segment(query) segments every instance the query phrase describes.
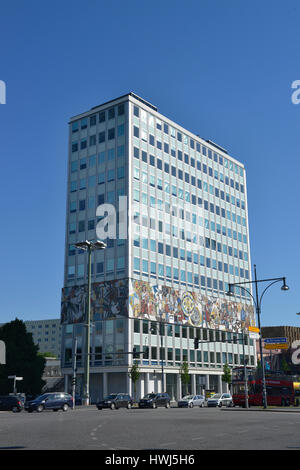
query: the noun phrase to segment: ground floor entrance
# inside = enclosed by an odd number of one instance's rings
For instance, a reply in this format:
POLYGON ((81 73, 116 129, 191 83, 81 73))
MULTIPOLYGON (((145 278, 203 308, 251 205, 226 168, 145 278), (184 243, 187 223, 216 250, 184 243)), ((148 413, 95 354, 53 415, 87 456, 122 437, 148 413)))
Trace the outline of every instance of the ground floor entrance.
MULTIPOLYGON (((178 370, 167 370, 163 372, 160 370, 152 370, 141 368, 139 377, 137 381, 132 380, 128 369, 124 367, 124 370, 114 371, 110 370, 94 371, 90 371, 90 395, 91 403, 95 403, 106 396, 111 393, 128 393, 136 400, 138 400, 148 393, 152 393, 167 392, 170 396, 172 401, 177 401, 187 394, 201 394, 205 395, 206 391, 220 393, 228 391, 228 385, 222 381, 222 372, 217 373, 213 371, 207 371, 203 372, 193 371, 189 372, 189 378, 188 382, 184 380, 178 370)), ((82 397, 83 391, 83 375, 78 370, 76 381, 76 394, 82 397)), ((72 373, 65 373, 65 391, 71 393, 72 391, 72 373)))

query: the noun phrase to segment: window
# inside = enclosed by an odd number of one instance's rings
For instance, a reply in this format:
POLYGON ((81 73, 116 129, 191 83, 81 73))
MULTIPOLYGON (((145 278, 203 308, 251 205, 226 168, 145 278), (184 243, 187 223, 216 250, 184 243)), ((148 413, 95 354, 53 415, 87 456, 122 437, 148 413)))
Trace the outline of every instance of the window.
POLYGON ((87 118, 83 118, 82 120, 81 118, 81 129, 86 129, 87 127, 87 118))
POLYGON ((115 128, 110 128, 112 129, 108 129, 108 140, 113 140, 115 137, 115 128))
POLYGON ((115 108, 110 108, 108 111, 108 119, 113 119, 115 116, 115 108))
POLYGON ((106 117, 105 116, 105 111, 101 111, 100 113, 99 111, 99 123, 105 122, 106 117))
POLYGON ((124 178, 125 174, 125 167, 119 167, 117 170, 118 179, 120 179, 124 178))
POLYGON ((119 125, 118 127, 118 131, 117 129, 118 133, 118 137, 119 137, 123 136, 125 131, 125 127, 123 123, 122 125, 119 125))
POLYGON ((119 117, 120 115, 124 115, 125 113, 125 106, 124 104, 120 104, 119 106, 118 104, 118 113, 119 117))
POLYGON ((107 176, 107 180, 108 182, 113 181, 114 181, 115 177, 115 170, 113 169, 109 169, 111 170, 108 170, 107 176))
POLYGON ((96 135, 93 135, 89 137, 89 146, 93 146, 96 145, 96 135))
POLYGON ((79 221, 78 224, 78 231, 81 232, 85 231, 85 221, 79 221))
POLYGON ((101 143, 105 142, 105 131, 99 133, 98 142, 101 143))
POLYGON ((108 150, 108 160, 114 160, 115 156, 115 150, 116 149, 112 148, 108 150))
POLYGON ((87 148, 87 139, 82 139, 80 144, 80 148, 83 149, 87 148))
POLYGON ((148 273, 148 261, 146 260, 142 260, 142 270, 144 273, 148 273))

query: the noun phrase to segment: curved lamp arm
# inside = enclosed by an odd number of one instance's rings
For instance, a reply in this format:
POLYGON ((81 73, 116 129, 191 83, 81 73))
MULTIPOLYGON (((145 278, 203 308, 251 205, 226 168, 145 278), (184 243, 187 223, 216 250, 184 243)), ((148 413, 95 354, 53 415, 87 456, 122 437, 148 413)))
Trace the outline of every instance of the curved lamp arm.
POLYGON ((256 307, 256 301, 255 299, 249 290, 244 287, 240 285, 238 285, 236 286, 242 289, 248 293, 252 299, 256 307))
POLYGON ((259 305, 258 305, 260 309, 261 305, 262 299, 265 293, 271 286, 280 281, 282 282, 283 278, 279 279, 278 279, 269 284, 263 291, 260 297, 259 301, 259 305))

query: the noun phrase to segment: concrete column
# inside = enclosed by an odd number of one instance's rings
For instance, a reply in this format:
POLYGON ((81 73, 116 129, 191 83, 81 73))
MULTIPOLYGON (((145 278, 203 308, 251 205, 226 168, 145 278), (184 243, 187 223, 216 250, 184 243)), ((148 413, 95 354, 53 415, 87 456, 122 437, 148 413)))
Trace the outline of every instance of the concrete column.
POLYGON ((210 388, 210 378, 208 374, 205 376, 205 390, 209 390, 210 388))
POLYGON ((181 378, 180 374, 178 374, 177 377, 177 400, 180 400, 182 398, 182 394, 181 389, 182 389, 181 378))
POLYGON ((191 379, 192 379, 191 381, 192 383, 191 382, 192 388, 192 394, 195 395, 196 395, 196 374, 192 374, 191 379))
POLYGON ((127 393, 131 396, 133 396, 132 383, 132 381, 129 375, 127 374, 126 373, 127 377, 127 383, 126 381, 127 389, 127 393))
POLYGON ((107 396, 108 394, 108 381, 107 372, 104 372, 103 375, 103 398, 107 396))
POLYGON ((220 374, 218 377, 218 393, 222 393, 222 377, 220 374))
POLYGON ((161 375, 161 381, 160 385, 161 393, 167 392, 166 391, 166 373, 162 374, 161 375), (164 380, 164 391, 162 385, 163 383, 164 380), (163 374, 163 379, 162 377, 163 374))
POLYGON ((144 395, 148 394, 149 392, 149 372, 146 372, 144 375, 144 395))

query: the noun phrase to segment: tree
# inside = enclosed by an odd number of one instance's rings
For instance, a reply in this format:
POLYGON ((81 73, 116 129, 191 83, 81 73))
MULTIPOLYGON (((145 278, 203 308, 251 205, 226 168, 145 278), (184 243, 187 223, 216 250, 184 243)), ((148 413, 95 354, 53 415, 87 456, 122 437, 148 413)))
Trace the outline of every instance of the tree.
POLYGON ((228 384, 229 387, 232 381, 232 377, 231 370, 228 364, 229 363, 225 363, 223 369, 222 381, 228 384))
POLYGON ((15 320, 0 327, 0 339, 4 341, 6 345, 6 364, 0 366, 0 394, 7 394, 12 392, 12 381, 7 377, 14 375, 23 377, 22 381, 17 383, 18 390, 31 395, 40 394, 45 383, 42 378, 46 360, 38 354, 38 346, 35 345, 32 338, 32 334, 27 332, 24 322, 16 318, 15 320))
POLYGON ((185 395, 188 394, 188 387, 190 380, 190 378, 188 364, 185 360, 181 365, 180 370, 181 380, 185 387, 185 395))
POLYGON ((288 375, 291 371, 291 368, 286 358, 286 357, 283 356, 281 362, 281 368, 284 373, 288 375))
POLYGON ((140 372, 138 364, 134 363, 136 364, 133 364, 130 370, 129 374, 128 374, 132 381, 134 386, 134 399, 136 402, 136 385, 138 381, 140 378, 140 372))

